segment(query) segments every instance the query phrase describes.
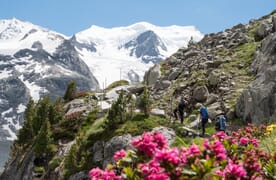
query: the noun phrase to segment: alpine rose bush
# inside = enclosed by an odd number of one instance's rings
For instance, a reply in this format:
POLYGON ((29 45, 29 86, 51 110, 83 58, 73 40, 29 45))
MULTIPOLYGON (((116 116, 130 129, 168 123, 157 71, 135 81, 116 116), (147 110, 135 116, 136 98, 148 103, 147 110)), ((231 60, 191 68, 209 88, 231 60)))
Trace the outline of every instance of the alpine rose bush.
POLYGON ((91 180, 98 179, 109 180, 132 179, 158 180, 181 179, 220 179, 224 180, 229 179, 236 179, 240 180, 247 179, 273 179, 273 172, 276 172, 276 163, 275 165, 276 154, 270 154, 258 149, 259 143, 259 138, 264 136, 266 129, 264 126, 256 127, 251 124, 244 128, 232 133, 230 137, 223 132, 219 132, 213 135, 211 139, 206 139, 198 145, 194 144, 189 147, 184 147, 178 148, 174 147, 170 148, 162 134, 157 132, 152 133, 146 132, 140 137, 132 141, 133 149, 117 151, 114 155, 115 164, 109 166, 104 170, 97 168, 91 170, 89 174, 91 180))

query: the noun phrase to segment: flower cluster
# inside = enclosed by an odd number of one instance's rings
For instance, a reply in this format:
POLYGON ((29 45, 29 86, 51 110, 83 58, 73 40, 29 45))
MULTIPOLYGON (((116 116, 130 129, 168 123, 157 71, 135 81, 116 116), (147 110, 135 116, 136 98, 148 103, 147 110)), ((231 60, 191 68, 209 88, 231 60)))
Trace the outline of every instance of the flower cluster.
POLYGON ((265 172, 265 167, 268 167, 268 163, 272 164, 271 167, 274 167, 276 154, 269 154, 258 149, 259 143, 258 138, 264 135, 265 127, 258 128, 252 125, 246 127, 228 136, 223 132, 218 132, 209 139, 204 139, 199 145, 194 144, 189 147, 175 148, 177 147, 170 148, 162 134, 157 132, 151 133, 146 132, 140 137, 132 141, 133 149, 127 151, 123 150, 116 152, 113 158, 116 162, 111 166, 105 170, 96 169, 92 169, 89 174, 91 179, 144 179, 148 180, 153 179, 161 180, 176 179, 267 179, 272 178, 272 173, 265 172))
POLYGON ((270 135, 274 128, 275 129, 276 128, 276 124, 272 124, 268 126, 267 125, 265 135, 268 135, 266 136, 270 135))

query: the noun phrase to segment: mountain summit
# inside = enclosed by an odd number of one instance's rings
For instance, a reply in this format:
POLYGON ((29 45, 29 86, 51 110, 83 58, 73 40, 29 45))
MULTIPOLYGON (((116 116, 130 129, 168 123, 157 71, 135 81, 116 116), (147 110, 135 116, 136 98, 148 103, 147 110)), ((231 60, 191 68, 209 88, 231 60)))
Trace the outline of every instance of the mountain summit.
POLYGON ((89 29, 88 29, 76 34, 75 39, 78 44, 82 44, 81 48, 77 48, 82 58, 90 68, 93 73, 100 83, 101 87, 103 82, 109 84, 120 79, 126 79, 130 81, 129 72, 135 72, 139 78, 134 81, 141 81, 145 71, 154 64, 159 62, 178 50, 181 47, 185 47, 192 36, 195 41, 200 40, 203 36, 194 26, 177 26, 159 27, 146 22, 141 22, 125 27, 116 27, 109 29, 92 25, 89 29))

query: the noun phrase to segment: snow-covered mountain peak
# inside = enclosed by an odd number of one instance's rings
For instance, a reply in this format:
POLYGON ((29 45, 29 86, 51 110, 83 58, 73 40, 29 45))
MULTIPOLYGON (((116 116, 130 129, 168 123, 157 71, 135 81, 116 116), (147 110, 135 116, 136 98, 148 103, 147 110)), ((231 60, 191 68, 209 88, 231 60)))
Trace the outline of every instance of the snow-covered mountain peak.
POLYGON ((109 84, 122 78, 130 80, 129 74, 135 72, 139 79, 141 81, 145 71, 155 63, 159 62, 178 50, 179 48, 187 46, 187 44, 192 36, 195 41, 200 40, 204 35, 193 26, 178 26, 174 25, 170 26, 162 27, 151 24, 147 22, 139 22, 128 26, 122 27, 105 28, 94 25, 87 29, 74 35, 74 39, 81 57, 88 65, 102 87, 102 82, 109 84))
POLYGON ((5 54, 9 54, 11 55, 23 48, 27 48, 31 49, 35 43, 39 40, 42 46, 40 47, 42 48, 50 53, 53 53, 58 45, 67 37, 63 35, 39 26, 33 24, 29 22, 22 21, 15 18, 10 19, 0 20, 0 47, 1 53, 5 54))

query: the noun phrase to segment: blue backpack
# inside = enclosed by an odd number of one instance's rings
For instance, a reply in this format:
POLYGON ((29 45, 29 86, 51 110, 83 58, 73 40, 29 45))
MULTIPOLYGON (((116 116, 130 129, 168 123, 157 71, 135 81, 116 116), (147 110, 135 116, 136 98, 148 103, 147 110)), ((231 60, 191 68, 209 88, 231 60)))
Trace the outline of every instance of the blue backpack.
POLYGON ((215 127, 217 131, 225 131, 226 129, 226 119, 224 115, 220 115, 220 117, 219 115, 216 121, 215 127))
POLYGON ((209 117, 208 116, 208 111, 206 107, 201 107, 200 109, 200 113, 203 120, 204 118, 206 120, 207 118, 207 121, 209 117))

